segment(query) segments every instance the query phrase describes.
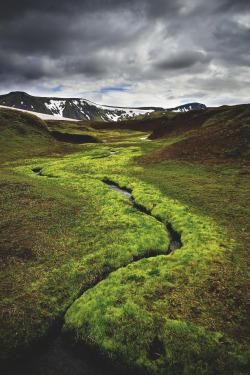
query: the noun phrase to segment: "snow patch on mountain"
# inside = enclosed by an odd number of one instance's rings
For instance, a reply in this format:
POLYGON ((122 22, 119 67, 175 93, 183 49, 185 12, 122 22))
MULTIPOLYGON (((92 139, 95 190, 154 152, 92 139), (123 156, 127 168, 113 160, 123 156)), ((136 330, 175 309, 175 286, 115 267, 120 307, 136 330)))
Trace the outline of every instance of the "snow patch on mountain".
POLYGON ((45 106, 54 114, 59 115, 63 117, 63 109, 64 111, 66 101, 64 100, 53 100, 51 99, 48 104, 45 101, 45 106))
POLYGON ((67 118, 59 115, 50 115, 42 113, 32 111, 24 110, 17 108, 10 107, 6 106, 0 105, 0 108, 5 108, 20 111, 34 115, 44 120, 62 120, 67 121, 65 120, 72 121, 80 121, 71 118, 67 118))

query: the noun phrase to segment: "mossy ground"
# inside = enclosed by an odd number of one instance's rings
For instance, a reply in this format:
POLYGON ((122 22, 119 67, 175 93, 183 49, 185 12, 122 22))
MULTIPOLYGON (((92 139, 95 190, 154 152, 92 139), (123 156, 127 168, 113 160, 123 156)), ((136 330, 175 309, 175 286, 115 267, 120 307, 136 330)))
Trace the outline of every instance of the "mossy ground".
POLYGON ((5 152, 6 161, 1 170, 2 207, 1 212, 1 257, 2 261, 1 282, 3 295, 1 299, 1 358, 16 357, 37 340, 46 335, 52 326, 66 314, 64 332, 71 335, 76 341, 88 343, 115 363, 122 363, 125 367, 155 374, 237 374, 247 373, 247 217, 247 200, 248 168, 243 164, 207 166, 196 162, 168 161, 145 165, 141 157, 180 139, 153 141, 140 140, 140 133, 109 130, 103 133, 109 143, 78 146, 72 155, 73 146, 61 144, 61 153, 53 157, 55 149, 45 150, 47 157, 40 157, 39 147, 31 153, 35 157, 24 160, 24 150, 21 159, 12 162, 11 149, 5 152), (131 190, 136 202, 151 212, 152 217, 137 211, 126 198, 111 190, 103 182, 105 178, 131 190), (182 236, 183 248, 167 256, 169 242, 165 226, 169 221, 182 236), (41 169, 42 177, 34 175, 33 169, 41 169))

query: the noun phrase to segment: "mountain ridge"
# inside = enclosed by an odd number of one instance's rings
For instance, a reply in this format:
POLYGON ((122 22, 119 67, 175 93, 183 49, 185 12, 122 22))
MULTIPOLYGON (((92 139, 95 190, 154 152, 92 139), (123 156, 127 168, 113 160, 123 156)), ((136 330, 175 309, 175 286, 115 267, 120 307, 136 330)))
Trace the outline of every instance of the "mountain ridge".
POLYGON ((6 94, 0 95, 0 105, 6 106, 12 108, 25 110, 33 112, 56 116, 60 116, 64 118, 69 118, 77 120, 82 120, 112 122, 127 119, 131 119, 139 115, 147 115, 153 112, 165 111, 168 112, 185 112, 196 109, 205 109, 206 105, 199 103, 189 103, 173 108, 151 107, 119 107, 104 105, 100 105, 92 102, 86 99, 78 98, 39 97, 31 95, 21 91, 16 91, 6 94))

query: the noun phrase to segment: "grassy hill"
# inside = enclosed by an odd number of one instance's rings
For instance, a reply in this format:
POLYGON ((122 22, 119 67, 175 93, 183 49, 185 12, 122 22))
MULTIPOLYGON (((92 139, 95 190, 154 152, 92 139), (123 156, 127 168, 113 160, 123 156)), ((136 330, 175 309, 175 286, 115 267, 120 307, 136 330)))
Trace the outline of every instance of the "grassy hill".
POLYGON ((63 121, 49 122, 47 123, 36 116, 28 113, 10 109, 0 108, 0 139, 1 143, 0 156, 0 160, 2 163, 8 161, 14 161, 23 158, 27 158, 50 155, 50 154, 61 153, 73 152, 77 150, 70 145, 66 145, 56 140, 72 143, 98 142, 97 132, 89 127, 85 126, 78 128, 78 133, 74 129, 75 123, 70 123, 63 121), (60 135, 63 133, 64 137, 60 135))
POLYGON ((33 155, 42 155, 44 156, 53 151, 54 151, 57 146, 56 142, 52 135, 51 135, 45 122, 36 116, 27 113, 3 108, 0 108, 0 142, 1 140, 0 159, 2 162, 7 161, 16 160, 20 158, 30 157, 33 155))

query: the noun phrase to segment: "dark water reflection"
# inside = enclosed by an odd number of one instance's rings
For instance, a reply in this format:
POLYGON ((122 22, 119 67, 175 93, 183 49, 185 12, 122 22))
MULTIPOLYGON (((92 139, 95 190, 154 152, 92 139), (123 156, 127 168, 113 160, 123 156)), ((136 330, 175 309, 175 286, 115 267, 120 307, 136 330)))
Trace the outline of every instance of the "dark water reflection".
POLYGON ((25 363, 16 365, 11 369, 1 372, 2 375, 113 375, 115 374, 113 370, 108 368, 106 364, 92 354, 87 351, 81 355, 74 352, 63 343, 61 337, 56 337, 51 343, 38 354, 25 363))

